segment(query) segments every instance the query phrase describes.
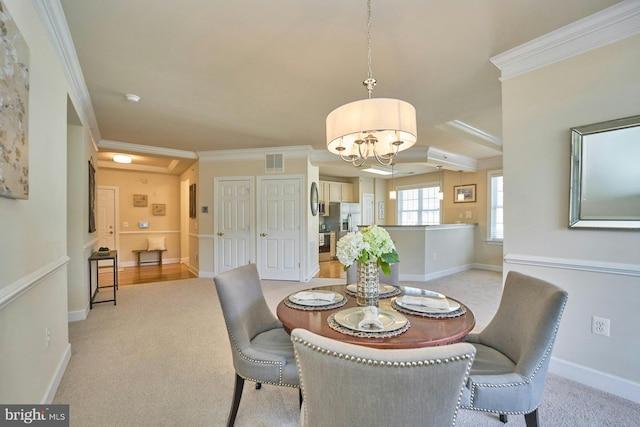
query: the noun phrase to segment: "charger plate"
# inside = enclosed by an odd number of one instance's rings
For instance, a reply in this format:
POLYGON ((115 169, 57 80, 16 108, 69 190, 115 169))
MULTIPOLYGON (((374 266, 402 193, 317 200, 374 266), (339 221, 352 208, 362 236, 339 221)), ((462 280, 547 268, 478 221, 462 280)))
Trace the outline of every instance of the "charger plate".
POLYGON ((380 338, 396 336, 406 331, 410 326, 409 320, 402 314, 398 312, 383 309, 379 309, 379 318, 383 325, 383 329, 375 330, 358 327, 358 324, 363 317, 362 307, 351 307, 329 315, 327 320, 329 327, 337 331, 348 335, 369 338, 380 338))
POLYGON ((466 307, 456 301, 455 301, 459 306, 456 310, 448 312, 447 311, 423 310, 419 311, 418 309, 427 309, 427 307, 416 306, 408 305, 400 305, 397 298, 391 302, 391 307, 396 310, 403 313, 413 315, 432 318, 453 318, 461 316, 466 313, 466 307), (416 307, 416 310, 411 309, 406 307, 416 307))
POLYGON ((334 301, 318 300, 299 300, 294 297, 300 292, 289 295, 284 301, 285 305, 291 308, 302 310, 328 310, 338 308, 343 306, 346 304, 347 300, 344 295, 331 291, 313 290, 314 293, 331 293, 335 294, 334 301))
MULTIPOLYGON (((401 290, 391 285, 385 284, 379 284, 379 298, 388 298, 399 295, 401 294, 401 290)), ((357 284, 348 284, 345 289, 345 293, 351 296, 357 296, 357 284)))

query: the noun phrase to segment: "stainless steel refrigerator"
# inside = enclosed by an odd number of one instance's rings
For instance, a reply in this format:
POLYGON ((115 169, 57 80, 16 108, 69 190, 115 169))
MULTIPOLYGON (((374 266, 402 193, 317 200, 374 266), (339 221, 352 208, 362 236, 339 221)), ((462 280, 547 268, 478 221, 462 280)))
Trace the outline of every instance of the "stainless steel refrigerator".
POLYGON ((335 231, 338 239, 348 232, 358 230, 361 220, 361 211, 359 203, 330 203, 329 210, 329 216, 325 218, 325 225, 327 226, 328 230, 335 231))

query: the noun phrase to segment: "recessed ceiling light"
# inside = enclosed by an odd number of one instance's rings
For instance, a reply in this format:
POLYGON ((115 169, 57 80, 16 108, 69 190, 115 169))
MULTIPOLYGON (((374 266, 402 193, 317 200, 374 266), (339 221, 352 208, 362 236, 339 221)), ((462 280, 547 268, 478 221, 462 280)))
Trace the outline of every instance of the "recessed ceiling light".
POLYGON ((363 172, 367 172, 382 175, 391 175, 392 173, 391 171, 374 168, 370 167, 372 168, 367 168, 362 170, 363 172))
POLYGON ((133 94, 126 94, 125 97, 128 101, 135 103, 139 102, 141 98, 137 95, 133 94))
POLYGON ((118 154, 113 156, 113 161, 117 163, 123 163, 128 164, 132 162, 132 158, 131 157, 126 155, 122 155, 118 154))

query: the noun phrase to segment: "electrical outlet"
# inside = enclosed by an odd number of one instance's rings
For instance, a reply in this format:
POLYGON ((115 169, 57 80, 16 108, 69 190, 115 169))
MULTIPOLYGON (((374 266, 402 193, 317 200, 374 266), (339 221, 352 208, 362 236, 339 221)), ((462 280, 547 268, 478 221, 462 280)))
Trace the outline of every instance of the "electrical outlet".
POLYGON ((592 316, 591 332, 594 334, 601 335, 609 337, 610 335, 610 319, 600 317, 596 316, 592 316))
POLYGON ((435 252, 434 251, 432 256, 433 260, 437 260, 437 253, 435 252))
POLYGON ((49 347, 51 336, 51 331, 49 327, 48 326, 45 330, 45 347, 49 347))

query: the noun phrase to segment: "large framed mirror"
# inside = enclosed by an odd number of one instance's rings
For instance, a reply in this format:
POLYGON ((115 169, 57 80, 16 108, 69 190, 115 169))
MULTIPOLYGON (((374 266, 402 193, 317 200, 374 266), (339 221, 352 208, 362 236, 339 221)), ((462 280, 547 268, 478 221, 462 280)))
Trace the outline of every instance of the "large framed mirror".
POLYGON ((569 227, 574 228, 640 229, 640 115, 626 118, 571 128, 572 141, 569 227))

